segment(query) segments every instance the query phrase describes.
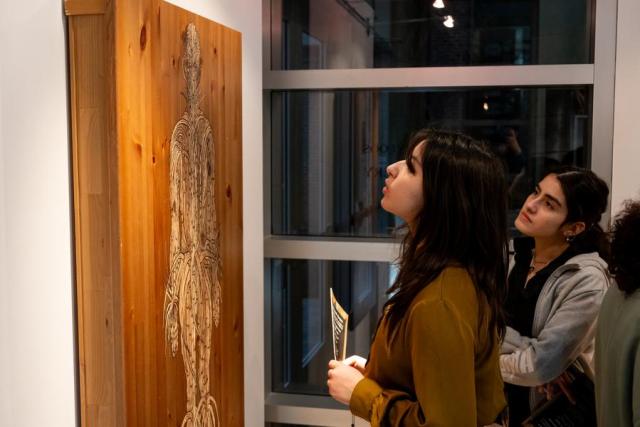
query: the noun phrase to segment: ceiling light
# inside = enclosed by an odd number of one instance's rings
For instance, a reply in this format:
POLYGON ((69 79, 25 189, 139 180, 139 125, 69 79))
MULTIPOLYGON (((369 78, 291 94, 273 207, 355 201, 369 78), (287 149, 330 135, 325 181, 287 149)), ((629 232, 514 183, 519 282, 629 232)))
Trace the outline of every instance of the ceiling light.
POLYGON ((443 0, 435 0, 433 4, 433 7, 439 9, 441 9, 445 7, 443 0))
POLYGON ((443 25, 448 28, 453 28, 454 26, 454 20, 452 16, 451 15, 447 15, 444 20, 443 25))

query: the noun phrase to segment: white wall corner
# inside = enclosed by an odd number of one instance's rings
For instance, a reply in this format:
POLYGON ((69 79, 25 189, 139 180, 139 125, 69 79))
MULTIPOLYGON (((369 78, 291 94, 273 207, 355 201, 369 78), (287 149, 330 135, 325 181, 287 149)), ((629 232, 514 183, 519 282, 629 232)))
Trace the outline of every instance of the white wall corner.
POLYGON ((623 201, 630 198, 640 198, 640 170, 637 163, 640 158, 640 127, 638 123, 638 101, 640 97, 640 56, 637 51, 640 44, 640 27, 637 23, 637 19, 640 15, 640 2, 636 0, 618 0, 618 14, 616 58, 614 124, 613 162, 612 169, 612 190, 611 205, 612 217, 620 210, 623 201))
POLYGON ((35 0, 28 2, 0 2, 0 50, 3 56, 0 66, 0 293, 0 403, 0 426, 33 426, 72 427, 76 425, 76 404, 71 237, 70 181, 65 22, 61 1, 35 0))
MULTIPOLYGON (((9 335, 8 300, 6 297, 9 291, 6 273, 7 266, 6 261, 7 256, 6 251, 6 235, 5 230, 6 226, 5 203, 5 159, 3 154, 5 141, 2 122, 3 116, 2 108, 3 102, 2 81, 3 67, 0 63, 0 293, 3 297, 0 298, 0 344, 0 385, 0 425, 7 425, 8 419, 10 415, 9 392, 11 388, 9 382, 9 335)), ((4 33, 0 28, 0 40, 4 40, 4 33)), ((0 50, 2 47, 2 42, 0 42, 0 50)))

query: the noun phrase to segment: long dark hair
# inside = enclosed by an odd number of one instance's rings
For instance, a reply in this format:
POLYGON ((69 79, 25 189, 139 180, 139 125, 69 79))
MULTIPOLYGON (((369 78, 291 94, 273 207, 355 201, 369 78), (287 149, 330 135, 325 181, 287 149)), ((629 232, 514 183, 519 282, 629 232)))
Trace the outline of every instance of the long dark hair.
POLYGON ((507 197, 506 184, 500 162, 484 144, 461 134, 424 129, 414 134, 409 143, 406 160, 410 172, 415 172, 411 159, 415 147, 422 141, 426 141, 421 160, 423 172, 423 195, 424 205, 417 219, 413 230, 406 234, 402 246, 397 279, 388 292, 392 295, 384 307, 390 330, 389 341, 416 295, 433 281, 449 265, 458 264, 467 269, 472 279, 481 302, 479 315, 482 325, 488 314, 489 327, 497 329, 500 337, 504 336, 505 324, 502 308, 506 292, 507 260, 508 249, 506 212, 507 208, 507 197), (489 305, 490 313, 486 313, 484 299, 489 305))
POLYGON ((564 166, 552 172, 559 181, 566 200, 568 212, 565 223, 580 221, 585 222, 585 230, 576 236, 569 244, 575 253, 598 252, 601 257, 608 261, 610 250, 607 234, 603 231, 599 223, 603 213, 607 210, 609 190, 607 184, 593 172, 587 169, 570 166, 564 166))

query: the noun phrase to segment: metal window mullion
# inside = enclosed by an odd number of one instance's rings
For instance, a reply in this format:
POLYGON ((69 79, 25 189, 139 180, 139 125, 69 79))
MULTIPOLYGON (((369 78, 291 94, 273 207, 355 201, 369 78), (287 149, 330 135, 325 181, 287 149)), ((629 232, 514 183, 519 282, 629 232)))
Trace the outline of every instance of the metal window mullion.
POLYGON ((262 21, 263 35, 262 39, 263 73, 271 69, 273 64, 272 39, 272 35, 277 35, 277 39, 280 40, 281 30, 281 17, 276 17, 276 20, 272 15, 274 10, 281 12, 282 8, 280 4, 282 0, 262 0, 262 21))
POLYGON ((568 64, 566 65, 481 66, 447 67, 367 69, 311 70, 265 70, 263 76, 263 86, 265 90, 346 89, 381 88, 444 88, 467 87, 583 85, 590 85, 594 83, 594 64, 568 64))
MULTIPOLYGON (((597 0, 596 5, 595 20, 594 63, 594 78, 592 124, 591 169, 602 178, 611 186, 612 176, 615 85, 616 48, 617 26, 617 0, 597 0)), ((601 219, 604 226, 610 221, 610 206, 601 219)))
POLYGON ((347 241, 325 240, 320 241, 307 239, 283 239, 267 237, 264 242, 264 258, 289 259, 302 259, 348 261, 379 262, 393 262, 397 259, 400 247, 398 243, 381 241, 347 241))
MULTIPOLYGON (((263 264, 264 277, 263 286, 263 316, 252 325, 261 329, 262 335, 262 357, 258 357, 257 363, 262 365, 263 397, 268 396, 271 391, 272 379, 272 362, 271 357, 272 343, 271 336, 272 314, 271 263, 265 258, 263 264)), ((263 105, 263 195, 264 235, 270 234, 271 226, 271 182, 270 178, 271 170, 271 93, 264 90, 262 99, 263 105)), ((263 48, 263 73, 271 68, 271 0, 262 0, 263 48)), ((245 412, 257 413, 258 424, 265 424, 266 418, 264 402, 257 402, 246 399, 252 393, 245 393, 245 412)))
MULTIPOLYGON (((307 407, 272 405, 267 405, 265 409, 266 421, 276 423, 331 427, 341 427, 351 425, 352 418, 350 410, 344 409, 331 409, 307 407)), ((360 427, 368 426, 370 424, 356 417, 355 426, 360 427)))
POLYGON ((274 305, 274 292, 271 285, 272 275, 272 266, 270 260, 265 258, 263 265, 264 267, 264 298, 263 337, 263 343, 264 356, 263 361, 265 366, 264 373, 264 387, 265 405, 269 395, 272 393, 273 375, 273 338, 271 334, 273 330, 273 325, 280 319, 273 319, 273 313, 281 313, 281 308, 278 302, 274 305))

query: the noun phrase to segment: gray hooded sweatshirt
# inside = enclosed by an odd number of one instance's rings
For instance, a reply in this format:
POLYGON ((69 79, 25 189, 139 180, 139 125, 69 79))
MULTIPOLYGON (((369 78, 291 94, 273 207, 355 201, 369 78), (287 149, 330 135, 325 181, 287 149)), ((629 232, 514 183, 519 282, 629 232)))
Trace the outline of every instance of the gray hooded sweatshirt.
POLYGON ((530 403, 532 407, 544 396, 536 392, 535 387, 549 382, 562 374, 569 365, 577 360, 589 376, 593 379, 593 364, 594 342, 598 312, 609 283, 609 277, 606 262, 595 252, 574 256, 554 271, 543 285, 536 304, 532 328, 533 337, 524 336, 508 326, 501 348, 500 364, 503 381, 516 385, 532 387, 530 403))

